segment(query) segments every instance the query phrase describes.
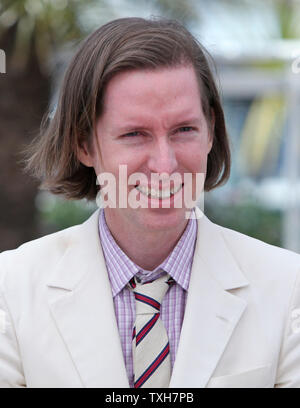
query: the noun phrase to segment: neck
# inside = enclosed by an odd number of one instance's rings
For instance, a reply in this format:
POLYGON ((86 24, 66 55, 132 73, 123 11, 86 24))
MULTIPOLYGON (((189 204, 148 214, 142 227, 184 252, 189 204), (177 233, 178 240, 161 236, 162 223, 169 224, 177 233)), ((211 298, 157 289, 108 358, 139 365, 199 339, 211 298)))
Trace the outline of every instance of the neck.
POLYGON ((188 220, 184 220, 183 223, 177 226, 173 229, 149 231, 139 230, 132 225, 132 223, 122 224, 122 228, 120 228, 120 223, 116 222, 110 212, 105 212, 105 216, 107 225, 113 237, 119 246, 134 263, 143 269, 151 271, 161 264, 173 250, 183 233, 188 222, 188 220))

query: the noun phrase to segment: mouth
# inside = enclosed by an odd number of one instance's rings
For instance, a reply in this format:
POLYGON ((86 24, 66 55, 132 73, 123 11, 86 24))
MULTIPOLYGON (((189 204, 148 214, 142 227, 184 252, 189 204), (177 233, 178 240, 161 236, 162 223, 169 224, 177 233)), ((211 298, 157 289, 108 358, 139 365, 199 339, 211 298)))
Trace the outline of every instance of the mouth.
POLYGON ((144 186, 138 185, 134 187, 140 192, 140 193, 149 198, 158 199, 167 199, 173 196, 177 193, 183 188, 183 184, 178 185, 178 186, 165 189, 159 189, 149 188, 148 186, 144 186))

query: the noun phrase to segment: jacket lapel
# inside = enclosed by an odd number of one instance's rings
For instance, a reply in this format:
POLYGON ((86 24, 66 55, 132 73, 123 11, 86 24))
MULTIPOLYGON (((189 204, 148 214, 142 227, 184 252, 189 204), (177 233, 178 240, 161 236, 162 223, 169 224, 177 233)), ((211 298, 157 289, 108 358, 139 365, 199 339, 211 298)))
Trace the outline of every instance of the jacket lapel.
MULTIPOLYGON (((228 249, 221 233, 221 229, 209 221, 206 217, 202 216, 198 221, 198 233, 184 319, 176 358, 170 383, 170 387, 205 387, 213 373, 236 326, 246 307, 246 302, 241 298, 230 293, 229 289, 236 289, 249 285, 228 249)), ((201 212, 197 211, 198 218, 201 212)))
POLYGON ((80 376, 83 386, 90 387, 129 387, 115 315, 111 289, 106 269, 98 234, 98 222, 99 210, 90 219, 80 226, 76 226, 69 230, 69 237, 65 254, 53 274, 49 283, 49 303, 52 315, 80 376))

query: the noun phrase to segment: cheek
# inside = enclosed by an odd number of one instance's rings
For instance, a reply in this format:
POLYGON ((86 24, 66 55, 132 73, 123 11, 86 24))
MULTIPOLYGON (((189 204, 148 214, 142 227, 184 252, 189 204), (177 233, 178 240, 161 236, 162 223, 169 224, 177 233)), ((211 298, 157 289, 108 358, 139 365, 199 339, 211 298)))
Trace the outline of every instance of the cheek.
POLYGON ((101 150, 103 159, 101 163, 101 171, 111 172, 116 175, 118 175, 120 165, 127 165, 127 172, 128 176, 133 173, 138 171, 144 167, 146 160, 146 156, 145 151, 138 151, 138 149, 127 147, 122 146, 115 144, 116 145, 104 146, 101 150))
POLYGON ((177 159, 179 166, 184 168, 191 172, 203 172, 206 168, 207 158, 209 149, 206 144, 200 143, 202 144, 191 145, 187 146, 183 149, 180 149, 177 153, 177 159))

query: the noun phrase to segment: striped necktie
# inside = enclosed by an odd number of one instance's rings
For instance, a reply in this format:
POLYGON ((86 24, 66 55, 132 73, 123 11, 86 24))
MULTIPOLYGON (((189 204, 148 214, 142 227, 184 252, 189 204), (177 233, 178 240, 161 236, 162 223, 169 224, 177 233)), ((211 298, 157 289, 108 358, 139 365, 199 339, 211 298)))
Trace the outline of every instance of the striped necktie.
POLYGON ((166 330, 160 317, 160 309, 163 298, 173 280, 166 274, 154 281, 143 284, 139 283, 133 278, 130 282, 130 288, 133 290, 136 301, 136 318, 135 325, 133 329, 132 347, 133 353, 134 379, 134 388, 161 388, 169 386, 171 371, 171 367, 169 347, 169 342, 166 330))

